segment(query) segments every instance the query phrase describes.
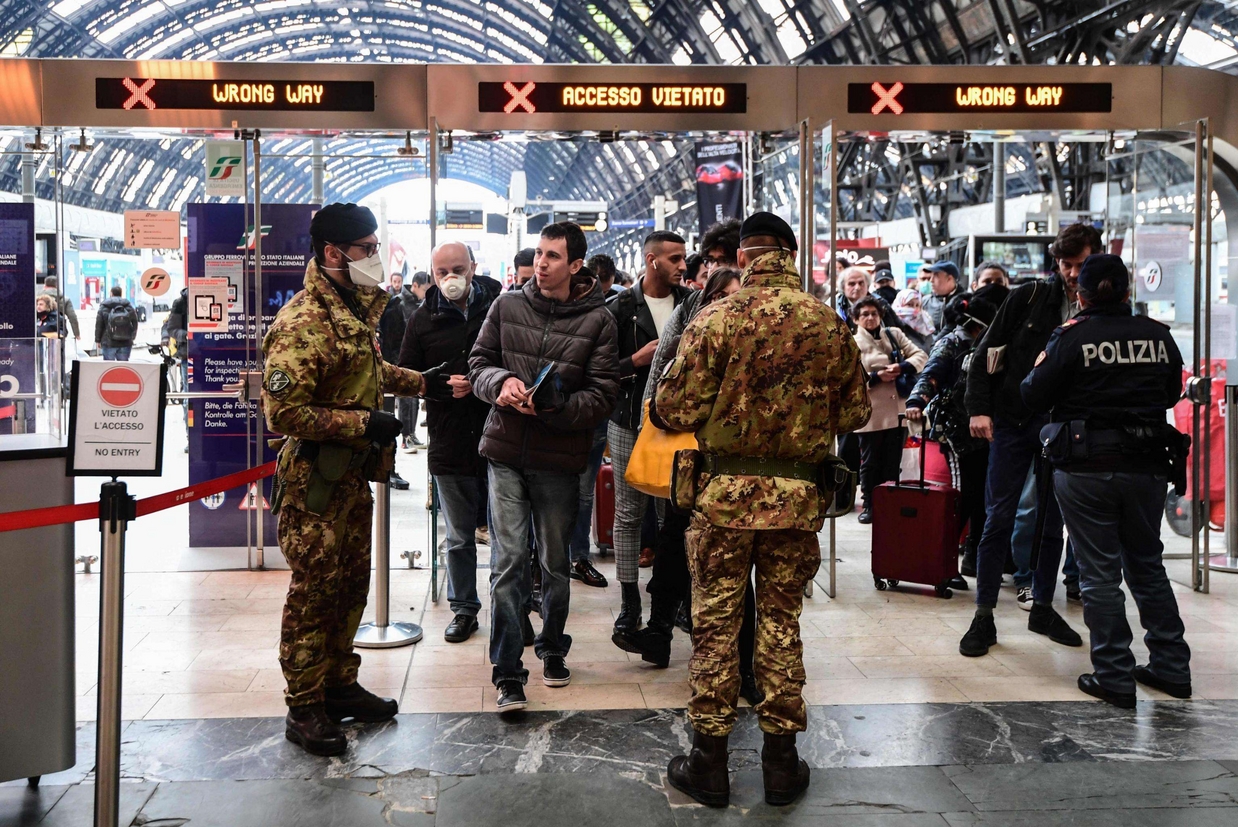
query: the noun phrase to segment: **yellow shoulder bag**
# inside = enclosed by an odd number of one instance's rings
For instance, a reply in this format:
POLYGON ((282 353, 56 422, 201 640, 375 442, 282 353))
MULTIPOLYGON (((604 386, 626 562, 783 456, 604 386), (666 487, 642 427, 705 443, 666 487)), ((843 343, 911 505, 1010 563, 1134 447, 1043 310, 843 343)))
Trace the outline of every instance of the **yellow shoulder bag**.
POLYGON ((672 470, 675 452, 684 449, 697 449, 695 433, 663 431, 650 423, 647 402, 643 410, 643 423, 626 469, 625 479, 628 484, 637 490, 648 495, 665 499, 670 497, 672 470))

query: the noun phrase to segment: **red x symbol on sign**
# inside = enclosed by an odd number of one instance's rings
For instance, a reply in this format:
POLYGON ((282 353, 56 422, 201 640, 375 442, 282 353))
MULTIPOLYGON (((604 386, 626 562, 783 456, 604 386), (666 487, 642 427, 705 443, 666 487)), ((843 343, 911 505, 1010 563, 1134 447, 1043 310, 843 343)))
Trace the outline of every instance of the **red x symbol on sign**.
POLYGON ((512 96, 510 101, 504 107, 504 112, 511 115, 517 108, 521 107, 528 113, 535 113, 536 109, 528 97, 535 88, 535 82, 529 82, 519 89, 510 81, 506 81, 503 88, 512 96))
POLYGON ((123 85, 130 91, 131 95, 122 106, 126 110, 132 110, 136 105, 141 104, 148 110, 156 110, 156 104, 147 94, 155 85, 155 79, 146 79, 140 87, 132 79, 124 78, 123 85))
POLYGON ((873 115, 877 115, 887 108, 895 115, 903 114, 904 108, 898 101, 896 96, 905 88, 901 82, 896 82, 887 90, 879 82, 874 82, 871 87, 872 91, 876 94, 878 99, 871 110, 873 115))

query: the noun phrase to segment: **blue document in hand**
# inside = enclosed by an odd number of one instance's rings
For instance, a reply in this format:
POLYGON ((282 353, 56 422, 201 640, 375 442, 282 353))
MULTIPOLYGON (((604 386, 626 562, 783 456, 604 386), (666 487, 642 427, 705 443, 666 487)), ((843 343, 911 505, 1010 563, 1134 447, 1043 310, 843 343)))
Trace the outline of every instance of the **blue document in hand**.
POLYGON ((553 371, 555 362, 549 363, 540 370, 532 385, 527 387, 526 391, 528 399, 532 400, 534 395, 542 384, 553 371))

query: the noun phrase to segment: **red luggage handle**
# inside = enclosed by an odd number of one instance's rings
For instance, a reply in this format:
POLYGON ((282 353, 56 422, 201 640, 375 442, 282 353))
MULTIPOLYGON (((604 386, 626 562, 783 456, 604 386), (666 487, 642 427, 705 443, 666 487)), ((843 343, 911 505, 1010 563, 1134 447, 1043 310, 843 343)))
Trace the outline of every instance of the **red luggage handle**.
MULTIPOLYGON (((900 478, 896 483, 896 487, 906 487, 908 488, 915 487, 923 491, 928 488, 926 481, 926 450, 927 446, 926 429, 922 423, 920 426, 919 475, 919 479, 915 486, 909 485, 904 486, 900 473, 900 478)), ((905 413, 901 413, 897 416, 901 427, 903 427, 905 421, 908 421, 905 413)), ((910 425, 907 434, 911 435, 910 425)))

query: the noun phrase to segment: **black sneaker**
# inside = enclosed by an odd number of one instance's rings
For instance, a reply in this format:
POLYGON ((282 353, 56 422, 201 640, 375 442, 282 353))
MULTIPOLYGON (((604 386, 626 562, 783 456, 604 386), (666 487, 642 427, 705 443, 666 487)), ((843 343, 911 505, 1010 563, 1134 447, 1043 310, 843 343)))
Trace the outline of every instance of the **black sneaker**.
POLYGON ((507 680, 499 682, 498 691, 497 710, 501 713, 525 710, 528 704, 523 685, 517 680, 507 680))
POLYGON ((403 478, 396 472, 393 471, 390 476, 389 483, 392 489, 397 490, 409 490, 410 486, 409 482, 403 478))
POLYGON ((871 508, 865 506, 858 517, 858 522, 861 524, 871 524, 873 517, 871 508))
POLYGON ((571 678, 570 670, 566 667, 564 658, 559 656, 547 656, 543 662, 543 683, 549 687, 562 687, 570 684, 571 678))
POLYGON ((457 613, 446 629, 444 635, 446 641, 452 643, 466 642, 479 627, 476 617, 457 613))
POLYGON ((1082 640, 1080 636, 1051 606, 1033 605, 1030 610, 1028 629, 1033 632, 1047 636, 1054 642, 1068 646, 1077 647, 1082 646, 1082 640))
POLYGON ((1082 598, 1081 591, 1078 583, 1066 583, 1065 586, 1067 601, 1081 602, 1082 598))
POLYGON ((968 631, 960 641, 959 650, 962 655, 969 657, 977 657, 986 655, 990 647, 997 643, 995 623, 992 615, 978 615, 973 618, 972 623, 968 631))
POLYGON ((1148 666, 1136 666, 1133 673, 1135 680, 1151 688, 1156 689, 1178 699, 1189 699, 1192 694, 1191 682, 1176 683, 1165 680, 1155 675, 1148 666))

